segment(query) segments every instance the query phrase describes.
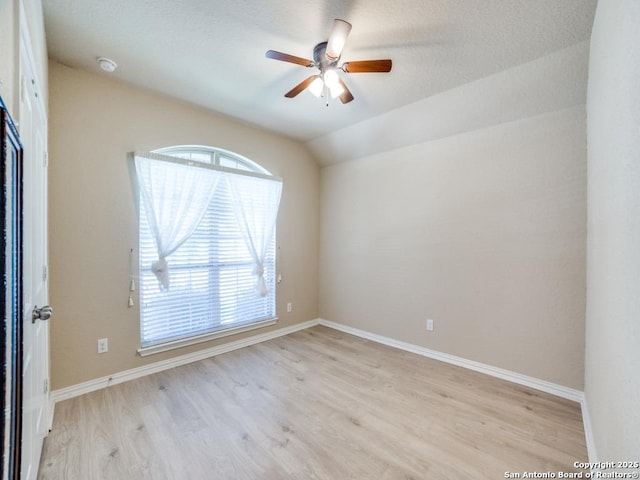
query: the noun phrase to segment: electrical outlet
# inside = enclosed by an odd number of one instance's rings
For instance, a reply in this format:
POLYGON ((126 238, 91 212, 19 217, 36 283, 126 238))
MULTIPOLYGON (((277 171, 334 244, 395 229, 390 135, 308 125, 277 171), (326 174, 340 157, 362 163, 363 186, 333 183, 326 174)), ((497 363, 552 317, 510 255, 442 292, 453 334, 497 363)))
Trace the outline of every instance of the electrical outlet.
POLYGON ((427 319, 426 322, 426 330, 429 331, 433 331, 434 329, 434 321, 431 319, 427 319))
POLYGON ((103 339, 98 339, 97 346, 97 352, 100 354, 108 352, 108 338, 101 338, 103 339))
POLYGON ((290 302, 288 303, 287 304, 287 312, 290 313, 292 312, 292 303, 290 302))

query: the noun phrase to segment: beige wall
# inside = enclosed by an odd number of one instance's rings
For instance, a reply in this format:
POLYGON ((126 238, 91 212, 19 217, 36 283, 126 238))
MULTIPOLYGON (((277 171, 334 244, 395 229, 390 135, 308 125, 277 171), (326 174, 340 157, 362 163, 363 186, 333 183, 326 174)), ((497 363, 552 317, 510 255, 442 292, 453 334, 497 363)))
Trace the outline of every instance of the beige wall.
MULTIPOLYGON (((370 155, 323 168, 321 180, 320 317, 356 328, 577 389, 583 389, 585 290, 586 195, 586 131, 584 97, 579 105, 370 155), (435 331, 425 332, 425 319, 435 320, 435 331)), ((579 77, 576 84, 564 82, 567 88, 581 88, 587 78, 579 77)), ((427 115, 447 117, 452 117, 445 109, 427 115)), ((518 108, 517 95, 505 104, 518 108)), ((352 141, 358 142, 358 130, 352 128, 352 141)), ((512 116, 493 111, 496 119, 512 116)), ((494 88, 499 89, 505 78, 502 74, 494 88)), ((548 63, 541 59, 537 68, 544 68, 548 63)), ((379 124, 385 121, 383 116, 374 120, 379 124)), ((517 93, 526 97, 527 89, 517 93)))
POLYGON ((138 308, 127 308, 128 288, 128 251, 137 246, 137 220, 126 152, 184 144, 212 145, 236 152, 257 162, 285 181, 278 221, 279 264, 283 279, 277 290, 278 325, 268 329, 279 328, 316 318, 318 311, 319 168, 301 144, 167 98, 152 94, 105 77, 77 70, 52 62, 50 66, 50 163, 49 209, 51 303, 57 313, 51 324, 52 386, 57 389, 240 338, 235 336, 144 358, 138 357, 139 319, 138 308), (96 354, 96 340, 103 337, 109 337, 109 353, 96 354), (285 302, 293 302, 293 313, 286 313, 285 302))
POLYGON ((640 91, 640 3, 633 0, 621 0, 614 2, 599 2, 592 34, 588 97, 588 173, 589 177, 588 200, 588 259, 585 393, 595 441, 594 460, 613 461, 639 458, 640 448, 640 91))

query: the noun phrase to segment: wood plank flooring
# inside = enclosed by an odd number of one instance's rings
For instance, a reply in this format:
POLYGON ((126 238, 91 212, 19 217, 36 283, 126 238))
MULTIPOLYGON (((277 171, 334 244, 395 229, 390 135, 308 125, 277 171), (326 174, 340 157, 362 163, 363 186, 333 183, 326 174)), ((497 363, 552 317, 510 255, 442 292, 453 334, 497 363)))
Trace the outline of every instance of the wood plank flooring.
POLYGON ((39 474, 40 480, 144 479, 169 480, 398 479, 506 479, 505 473, 574 471, 573 462, 588 460, 579 404, 545 393, 378 344, 323 327, 315 327, 257 345, 111 387, 56 404, 53 432, 46 438, 39 474))

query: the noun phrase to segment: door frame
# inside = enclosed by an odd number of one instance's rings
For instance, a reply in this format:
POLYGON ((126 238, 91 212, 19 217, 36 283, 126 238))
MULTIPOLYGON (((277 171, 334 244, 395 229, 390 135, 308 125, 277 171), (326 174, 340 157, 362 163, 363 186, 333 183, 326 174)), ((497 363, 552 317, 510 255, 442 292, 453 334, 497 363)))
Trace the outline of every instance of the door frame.
POLYGON ((18 83, 19 87, 18 130, 21 134, 24 149, 23 158, 23 238, 22 337, 22 419, 20 453, 20 479, 36 479, 38 471, 43 439, 51 428, 52 412, 49 385, 50 374, 48 322, 32 322, 32 310, 36 304, 44 305, 48 302, 47 245, 47 204, 46 183, 48 134, 47 129, 48 120, 45 99, 42 93, 43 84, 37 66, 24 4, 20 1, 20 25, 18 57, 18 83), (39 244, 34 239, 36 229, 43 236, 42 255, 35 255, 39 244), (36 347, 28 342, 35 340, 34 335, 38 330, 42 332, 44 343, 36 347), (41 232, 33 226, 39 222, 34 215, 43 219, 41 232), (42 175, 44 185, 35 184, 34 179, 42 175), (34 290, 37 279, 41 279, 42 290, 34 290), (41 209, 36 207, 36 199, 44 202, 41 209), (43 294, 42 298, 33 297, 39 292, 43 294), (41 413, 34 416, 35 408, 41 413), (33 372, 41 372, 34 378, 33 372), (40 192, 41 197, 37 198, 36 192, 40 192), (42 147, 41 152, 35 145, 42 147), (30 377, 27 370, 32 372, 30 377))
POLYGON ((1 331, 1 341, 5 348, 5 356, 2 360, 3 379, 2 384, 2 430, 1 435, 3 448, 8 447, 2 458, 1 472, 4 478, 15 480, 20 479, 22 430, 22 370, 23 348, 22 332, 23 324, 23 296, 22 289, 23 271, 22 216, 23 208, 23 151, 17 130, 2 99, 0 97, 0 154, 2 158, 0 170, 3 182, 0 216, 3 225, 2 248, 0 256, 3 267, 3 283, 6 294, 2 307, 3 325, 1 331))

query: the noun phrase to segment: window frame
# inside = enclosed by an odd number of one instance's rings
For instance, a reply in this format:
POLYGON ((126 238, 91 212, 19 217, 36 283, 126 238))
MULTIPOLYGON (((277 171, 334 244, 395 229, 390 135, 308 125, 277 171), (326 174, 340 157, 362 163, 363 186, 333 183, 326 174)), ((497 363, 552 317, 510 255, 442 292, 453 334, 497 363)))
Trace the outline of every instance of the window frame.
MULTIPOLYGON (((172 157, 178 161, 183 161, 188 164, 199 164, 206 165, 215 169, 235 174, 260 177, 267 177, 275 181, 282 181, 282 179, 272 174, 262 166, 251 160, 233 152, 220 148, 197 145, 182 145, 163 148, 151 151, 151 153, 172 157), (193 158, 195 154, 200 155, 200 159, 193 158), (209 156, 208 160, 204 160, 204 156, 209 156)), ((139 310, 139 342, 138 354, 142 357, 237 334, 273 325, 277 323, 279 319, 277 315, 277 278, 273 285, 273 316, 255 321, 246 321, 233 324, 202 333, 197 333, 189 336, 142 346, 142 335, 143 309, 140 287, 139 310)), ((274 278, 277 277, 277 229, 274 230, 273 253, 274 278)), ((138 258, 139 282, 142 278, 142 266, 138 258)), ((141 233, 141 222, 138 226, 138 237, 141 233)), ((142 211, 138 205, 138 212, 142 211)))

